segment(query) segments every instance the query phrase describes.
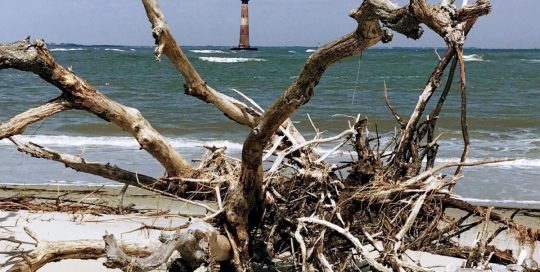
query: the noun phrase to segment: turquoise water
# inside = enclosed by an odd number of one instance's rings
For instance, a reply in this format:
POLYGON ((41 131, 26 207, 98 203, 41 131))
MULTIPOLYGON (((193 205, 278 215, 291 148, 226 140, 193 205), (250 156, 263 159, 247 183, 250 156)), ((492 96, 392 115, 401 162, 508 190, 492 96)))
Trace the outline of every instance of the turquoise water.
MULTIPOLYGON (((465 49, 469 96, 469 125, 472 142, 471 160, 478 159, 508 157, 517 158, 514 162, 466 169, 456 191, 464 197, 482 199, 516 201, 540 201, 540 86, 540 50, 501 50, 465 49)), ((156 62, 151 47, 85 46, 51 46, 55 59, 64 66, 71 66, 74 71, 108 96, 122 104, 138 108, 160 132, 170 138, 173 145, 187 158, 196 159, 203 153, 202 144, 227 145, 231 155, 238 156, 248 129, 231 121, 213 107, 183 93, 183 80, 168 61, 156 62)), ((325 136, 331 136, 347 128, 348 117, 360 114, 369 118, 373 132, 375 123, 383 139, 388 139, 396 125, 384 103, 382 83, 386 82, 392 103, 404 117, 412 112, 418 96, 438 59, 433 49, 369 49, 360 56, 349 58, 332 66, 324 76, 316 90, 316 96, 293 117, 298 128, 308 137, 314 134, 307 118, 308 113, 325 136)), ((256 52, 235 52, 219 47, 187 47, 185 51, 208 84, 229 95, 237 96, 231 89, 240 90, 266 108, 295 78, 312 48, 295 47, 263 48, 256 52)), ((104 162, 108 161, 141 173, 160 176, 163 170, 144 151, 140 151, 136 142, 120 130, 86 112, 70 112, 60 114, 30 127, 23 138, 43 145, 104 162)), ((31 158, 18 152, 6 141, 0 141, 0 181, 12 183, 102 183, 107 181, 88 175, 77 173, 56 163, 31 158)), ((0 120, 5 120, 18 113, 58 96, 60 91, 32 74, 11 70, 0 71, 0 120)), ((459 84, 456 80, 441 117, 438 132, 443 133, 438 162, 458 160, 462 146, 459 119, 459 84)), ((348 159, 348 152, 334 154, 333 160, 348 159)))

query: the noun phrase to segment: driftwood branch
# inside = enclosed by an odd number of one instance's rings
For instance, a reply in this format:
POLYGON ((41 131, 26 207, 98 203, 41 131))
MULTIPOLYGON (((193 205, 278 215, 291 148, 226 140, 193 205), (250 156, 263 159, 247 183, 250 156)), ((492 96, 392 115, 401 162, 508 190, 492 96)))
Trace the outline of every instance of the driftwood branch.
POLYGON ((88 161, 80 157, 53 150, 30 142, 28 143, 23 143, 16 139, 16 137, 11 137, 10 139, 16 146, 18 150, 37 158, 42 158, 63 163, 67 167, 71 168, 77 171, 95 175, 125 184, 143 188, 142 185, 150 186, 154 186, 160 183, 160 181, 148 176, 136 173, 122 169, 114 165, 101 163, 92 161, 88 161))
POLYGON ((163 165, 170 177, 185 177, 190 175, 193 170, 190 164, 179 155, 163 136, 156 131, 137 109, 124 106, 110 99, 97 90, 91 85, 77 76, 71 71, 56 63, 48 48, 42 40, 31 41, 27 39, 15 43, 0 45, 0 70, 10 68, 32 72, 38 75, 43 79, 59 88, 73 103, 75 107, 88 111, 109 122, 113 123, 132 135, 144 149, 163 165))
MULTIPOLYGON (((51 241, 39 240, 30 230, 25 228, 26 233, 33 238, 37 244, 35 248, 28 252, 18 256, 20 260, 7 270, 9 272, 35 272, 48 263, 69 259, 79 259, 84 260, 101 258, 106 256, 104 240, 84 240, 62 241, 51 241)), ((139 243, 123 242, 117 246, 123 251, 130 255, 143 257, 151 254, 155 249, 151 246, 139 243)))
POLYGON ((355 247, 361 255, 376 271, 387 272, 393 271, 391 269, 384 266, 371 257, 369 253, 360 242, 357 238, 353 236, 350 232, 334 224, 321 219, 313 218, 299 218, 298 221, 301 222, 317 224, 324 226, 333 230, 346 237, 355 247))
POLYGON ((243 103, 235 99, 215 90, 206 83, 195 69, 175 40, 171 33, 159 6, 157 0, 143 0, 143 2, 148 18, 152 26, 152 32, 156 42, 155 56, 159 59, 162 54, 165 54, 186 80, 185 89, 186 94, 194 96, 202 100, 215 106, 227 116, 238 123, 251 127, 255 126, 258 121, 259 114, 243 103))
POLYGON ((13 117, 7 121, 0 124, 0 139, 7 138, 19 134, 23 133, 27 126, 34 123, 42 120, 57 113, 58 113, 72 109, 72 103, 65 98, 66 97, 61 96, 46 103, 38 107, 32 108, 24 112, 13 117))
MULTIPOLYGON (((207 82, 202 79, 200 75, 193 66, 170 32, 169 27, 159 6, 157 0, 142 0, 143 4, 152 27, 152 31, 156 44, 155 54, 158 61, 162 54, 165 54, 184 78, 186 82, 184 88, 186 94, 196 97, 207 103, 212 104, 229 118, 234 121, 253 129, 258 124, 260 117, 260 113, 236 99, 214 89, 207 82)), ((283 123, 283 127, 287 127, 290 133, 287 135, 291 142, 305 142, 304 138, 294 126, 290 120, 283 123)), ((247 98, 247 100, 258 107, 251 99, 247 98)), ((239 94, 244 97, 244 95, 235 90, 239 94)))
POLYGON ((219 235, 215 229, 207 223, 196 221, 185 228, 178 231, 170 237, 156 250, 150 255, 143 258, 131 256, 118 246, 113 235, 104 235, 105 246, 105 250, 107 254, 107 260, 104 265, 109 268, 119 268, 125 271, 141 272, 155 269, 166 263, 175 250, 179 252, 182 260, 181 262, 190 272, 202 265, 207 264, 211 261, 223 261, 230 260, 232 256, 231 246, 226 237, 219 235))

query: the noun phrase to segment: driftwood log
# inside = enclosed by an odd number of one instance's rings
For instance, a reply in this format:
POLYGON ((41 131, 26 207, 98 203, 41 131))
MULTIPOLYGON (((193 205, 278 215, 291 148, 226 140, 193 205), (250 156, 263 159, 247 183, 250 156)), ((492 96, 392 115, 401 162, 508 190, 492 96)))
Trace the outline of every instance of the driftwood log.
MULTIPOLYGON (((28 253, 24 253, 14 256, 22 259, 6 271, 13 272, 33 272, 38 270, 48 263, 55 262, 66 259, 98 259, 106 256, 105 243, 103 240, 86 240, 58 241, 50 242, 45 240, 41 240, 30 230, 25 228, 26 233, 35 241, 36 247, 28 253)), ((122 251, 133 256, 147 256, 156 250, 152 247, 143 243, 121 243, 118 246, 122 251)))
POLYGON ((197 167, 189 163, 157 132, 138 110, 114 102, 71 71, 57 63, 43 41, 28 39, 0 46, 0 69, 15 69, 32 72, 61 90, 59 97, 13 117, 0 125, 0 139, 9 138, 20 151, 36 157, 60 162, 73 169, 201 205, 210 213, 205 219, 177 228, 175 233, 163 239, 160 247, 147 251, 126 248, 111 235, 104 235, 105 243, 93 241, 66 242, 54 257, 43 258, 43 252, 59 249, 43 243, 12 267, 10 271, 34 271, 45 263, 62 259, 107 257, 106 266, 129 271, 148 271, 169 263, 169 271, 192 271, 196 269, 251 271, 261 266, 276 272, 283 269, 310 271, 352 271, 363 265, 377 271, 430 271, 407 258, 406 251, 413 250, 464 258, 466 267, 484 267, 490 262, 505 264, 517 262, 517 253, 490 244, 500 233, 515 234, 519 243, 535 245, 540 238, 538 229, 521 225, 493 210, 476 207, 457 198, 451 191, 460 178, 463 167, 502 161, 466 161, 470 144, 467 127, 467 97, 463 47, 468 33, 478 18, 491 12, 490 1, 483 0, 457 7, 448 1, 434 5, 425 0, 411 0, 409 4, 400 7, 388 0, 365 0, 348 15, 358 23, 354 31, 321 47, 308 58, 298 76, 268 109, 263 109, 253 100, 240 93, 245 102, 219 92, 202 79, 172 35, 156 0, 142 0, 156 44, 155 55, 158 60, 165 54, 185 80, 185 93, 213 105, 229 118, 250 130, 239 160, 226 157, 224 148, 210 147, 197 167), (347 57, 357 55, 380 42, 391 42, 394 31, 416 40, 422 36, 424 24, 442 37, 448 48, 429 77, 411 114, 406 119, 393 108, 384 86, 384 100, 397 123, 396 133, 388 143, 380 143, 380 135, 370 135, 368 119, 351 119, 350 128, 333 137, 321 138, 319 134, 307 141, 289 118, 315 95, 315 88, 328 67, 347 57), (31 143, 23 143, 16 138, 28 125, 68 110, 85 110, 119 127, 134 137, 143 149, 161 163, 167 175, 159 178, 131 172, 105 162, 93 162, 31 143), (436 126, 459 66, 461 105, 461 124, 464 147, 460 162, 436 164, 438 148, 436 126), (348 144, 352 146, 356 157, 341 165, 327 164, 328 155, 348 144), (479 227, 480 235, 473 247, 458 245, 456 236, 479 227), (436 95, 449 64, 448 78, 434 108, 428 111, 429 102, 436 95), (219 210, 187 199, 208 198, 209 192, 218 203, 219 210), (336 143, 336 147, 326 154, 318 154, 314 147, 321 143, 336 143), (444 212, 448 208, 456 208, 464 212, 464 216, 453 220, 444 212), (455 175, 443 176, 438 173, 445 168, 456 168, 455 175), (263 171, 263 162, 273 160, 273 166, 267 171, 263 171), (501 224, 497 231, 489 233, 489 224, 501 224), (89 253, 83 256, 72 253, 74 249, 89 253), (427 121, 420 122, 427 111, 427 121))

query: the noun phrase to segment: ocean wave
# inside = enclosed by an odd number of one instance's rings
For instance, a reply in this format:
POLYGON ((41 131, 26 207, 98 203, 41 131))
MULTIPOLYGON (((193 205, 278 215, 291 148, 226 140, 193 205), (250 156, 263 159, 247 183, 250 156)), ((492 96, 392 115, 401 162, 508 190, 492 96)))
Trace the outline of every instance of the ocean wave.
POLYGON ((298 53, 296 51, 290 50, 287 52, 292 53, 298 53))
POLYGON ((311 53, 309 52, 314 52, 317 50, 315 49, 308 49, 304 52, 311 53))
POLYGON ((90 188, 97 187, 123 187, 123 184, 119 184, 115 182, 107 180, 99 182, 93 182, 82 180, 67 181, 65 180, 48 180, 50 181, 29 183, 23 182, 25 183, 19 182, 1 182, 0 185, 5 186, 43 186, 45 185, 50 186, 52 185, 61 187, 65 186, 65 187, 77 185, 75 186, 80 187, 90 188))
POLYGON ((126 50, 115 48, 106 48, 103 50, 108 51, 112 51, 121 52, 125 52, 126 50))
POLYGON ((200 60, 211 62, 222 63, 238 63, 254 61, 255 62, 262 62, 267 61, 266 59, 256 58, 238 58, 220 57, 199 57, 200 60))
POLYGON ((463 60, 469 62, 475 61, 480 62, 485 61, 483 56, 481 55, 473 54, 471 55, 463 55, 463 60))
POLYGON ((204 54, 224 54, 227 53, 221 50, 189 50, 190 52, 204 54))
POLYGON ((55 51, 59 52, 72 51, 83 51, 88 49, 82 48, 53 48, 51 49, 50 50, 50 51, 55 52, 55 51))
MULTIPOLYGON (((110 146, 128 148, 140 148, 138 143, 133 137, 107 136, 87 137, 87 136, 47 135, 35 135, 31 136, 27 135, 19 135, 18 139, 25 142, 29 141, 40 145, 54 147, 74 147, 97 146, 110 146)), ((242 150, 242 144, 224 140, 203 140, 184 138, 167 138, 172 146, 175 148, 187 148, 207 146, 215 146, 220 147, 225 146, 230 150, 242 150)), ((5 139, 0 141, 0 145, 11 145, 12 143, 5 139)))
POLYGON ((527 63, 540 63, 540 59, 521 59, 519 60, 527 63))
POLYGON ((532 200, 524 200, 502 199, 486 199, 468 198, 458 197, 456 198, 470 203, 475 205, 488 206, 498 207, 517 208, 536 208, 540 207, 540 201, 532 200))
MULTIPOLYGON (((527 169, 536 168, 540 168, 540 159, 521 158, 510 161, 507 161, 494 163, 484 164, 484 166, 502 168, 518 168, 527 169)), ((461 158, 437 158, 436 163, 459 162, 461 158)), ((467 159, 467 162, 473 162, 480 161, 486 159, 473 158, 469 158, 471 159, 467 159)), ((494 158, 489 158, 492 159, 494 158)))

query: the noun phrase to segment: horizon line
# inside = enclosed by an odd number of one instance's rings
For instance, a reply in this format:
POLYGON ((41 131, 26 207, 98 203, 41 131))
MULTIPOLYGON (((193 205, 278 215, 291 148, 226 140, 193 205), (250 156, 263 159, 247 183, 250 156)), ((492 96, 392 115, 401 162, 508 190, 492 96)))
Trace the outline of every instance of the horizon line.
MULTIPOLYGON (((93 46, 98 47, 114 46, 121 47, 140 47, 153 48, 156 46, 154 45, 112 44, 83 44, 64 42, 46 42, 47 46, 48 45, 56 46, 61 45, 78 46, 91 47, 93 46)), ((392 46, 388 45, 384 46, 376 45, 371 48, 376 49, 445 49, 448 47, 440 46, 392 46)), ((494 47, 481 47, 471 46, 464 48, 473 49, 498 50, 539 50, 540 47, 524 48, 516 48, 494 47)), ((290 47, 315 48, 319 48, 319 46, 313 45, 314 46, 304 45, 256 45, 255 47, 263 48, 290 47)), ((231 48, 235 45, 182 45, 180 47, 210 47, 231 48)))

